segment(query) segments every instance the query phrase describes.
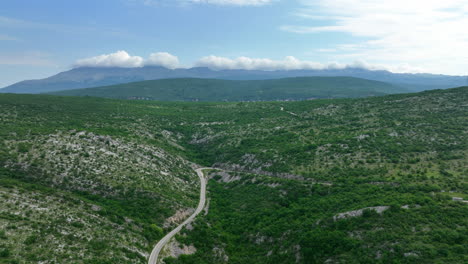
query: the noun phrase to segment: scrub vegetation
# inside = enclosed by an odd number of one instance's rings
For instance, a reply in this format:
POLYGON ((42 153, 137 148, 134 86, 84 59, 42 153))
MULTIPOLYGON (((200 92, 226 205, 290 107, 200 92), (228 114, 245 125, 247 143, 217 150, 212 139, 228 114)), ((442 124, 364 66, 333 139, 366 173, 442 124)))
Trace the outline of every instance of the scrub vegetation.
POLYGON ((194 247, 193 254, 166 258, 165 263, 465 263, 468 255, 467 205, 468 145, 468 87, 358 99, 334 99, 293 102, 194 103, 115 100, 89 97, 64 97, 44 95, 0 95, 0 178, 1 204, 0 262, 13 263, 31 262, 62 263, 71 260, 78 263, 136 263, 143 263, 155 242, 175 224, 163 225, 175 213, 195 207, 198 201, 198 179, 192 168, 195 164, 220 168, 211 172, 208 187, 209 206, 188 229, 176 238, 181 244, 194 247))

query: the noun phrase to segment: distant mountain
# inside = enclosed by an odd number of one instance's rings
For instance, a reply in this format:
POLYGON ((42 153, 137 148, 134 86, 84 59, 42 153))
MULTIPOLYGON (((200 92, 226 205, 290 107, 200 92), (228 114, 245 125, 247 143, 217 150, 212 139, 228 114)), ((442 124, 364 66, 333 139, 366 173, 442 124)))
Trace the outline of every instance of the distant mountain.
POLYGON ((462 76, 435 75, 433 74, 404 74, 392 73, 388 71, 372 71, 360 68, 353 68, 318 70, 262 71, 258 70, 212 70, 208 68, 168 69, 163 67, 147 66, 139 68, 119 68, 111 67, 107 68, 85 67, 77 68, 63 72, 45 79, 22 81, 4 88, 0 92, 11 93, 41 93, 64 90, 95 87, 140 81, 173 78, 210 78, 232 80, 260 80, 296 77, 321 76, 344 76, 361 78, 391 83, 415 91, 454 87, 466 85, 466 77, 462 76))
POLYGON ((350 77, 297 77, 291 78, 264 80, 229 80, 185 78, 154 80, 114 85, 110 86, 53 92, 53 94, 60 95, 87 96, 124 99, 138 99, 168 101, 262 101, 285 100, 304 100, 312 98, 349 98, 373 96, 407 92, 409 90, 387 83, 350 77))

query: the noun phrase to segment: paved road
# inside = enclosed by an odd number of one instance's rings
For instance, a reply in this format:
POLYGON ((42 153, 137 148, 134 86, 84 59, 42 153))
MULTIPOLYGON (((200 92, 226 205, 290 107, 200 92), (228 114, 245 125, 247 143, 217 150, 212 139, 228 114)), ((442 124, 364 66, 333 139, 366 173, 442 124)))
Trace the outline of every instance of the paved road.
POLYGON ((178 226, 159 241, 152 251, 149 259, 148 264, 157 264, 158 260, 159 253, 170 240, 176 234, 187 224, 191 222, 203 209, 205 205, 206 197, 206 180, 203 174, 202 170, 207 169, 212 169, 210 168, 200 168, 195 170, 200 179, 201 184, 200 185, 200 200, 197 208, 193 214, 181 224, 178 226))

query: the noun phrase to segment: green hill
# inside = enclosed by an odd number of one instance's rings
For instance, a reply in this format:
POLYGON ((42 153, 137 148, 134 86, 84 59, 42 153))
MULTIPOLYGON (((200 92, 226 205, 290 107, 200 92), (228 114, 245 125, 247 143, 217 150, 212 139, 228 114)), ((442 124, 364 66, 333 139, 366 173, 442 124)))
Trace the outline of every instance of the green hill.
POLYGON ((211 172, 208 187, 208 206, 192 225, 176 237, 179 246, 175 242, 165 254, 181 252, 182 244, 197 249, 193 254, 166 258, 166 263, 466 263, 468 254, 468 192, 467 178, 468 172, 468 87, 355 99, 324 99, 296 102, 262 102, 206 103, 138 101, 85 97, 81 98, 46 95, 0 95, 0 230, 0 263, 145 263, 152 246, 197 204, 197 177, 192 170, 193 163, 223 169, 211 172))
POLYGON ((184 78, 180 79, 169 79, 146 81, 123 84, 94 88, 61 91, 52 93, 58 95, 88 96, 123 99, 137 99, 167 101, 264 101, 287 100, 304 100, 314 98, 345 98, 364 97, 407 92, 406 89, 387 83, 350 77, 300 77, 272 80, 237 81, 229 80, 184 78))

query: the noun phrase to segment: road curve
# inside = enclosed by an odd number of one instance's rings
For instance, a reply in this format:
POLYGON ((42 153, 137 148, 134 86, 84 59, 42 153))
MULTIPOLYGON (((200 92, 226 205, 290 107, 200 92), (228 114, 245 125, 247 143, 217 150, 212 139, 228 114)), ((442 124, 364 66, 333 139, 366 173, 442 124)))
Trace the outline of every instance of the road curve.
POLYGON ((153 249, 149 258, 148 264, 157 264, 158 260, 159 253, 170 240, 176 234, 186 225, 192 221, 203 209, 205 205, 206 197, 206 180, 203 174, 202 170, 207 169, 212 169, 210 168, 199 168, 195 170, 200 179, 200 198, 198 206, 193 214, 181 224, 174 229, 160 240, 153 249))

